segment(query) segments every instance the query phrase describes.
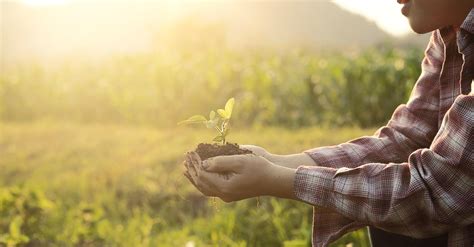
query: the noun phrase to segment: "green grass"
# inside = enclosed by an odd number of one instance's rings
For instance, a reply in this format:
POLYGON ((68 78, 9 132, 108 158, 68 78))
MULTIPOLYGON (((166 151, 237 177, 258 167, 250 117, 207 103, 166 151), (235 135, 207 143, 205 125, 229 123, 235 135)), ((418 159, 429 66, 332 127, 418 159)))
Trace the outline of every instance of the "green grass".
MULTIPOLYGON (((125 125, 81 124, 50 122, 30 123, 0 123, 0 241, 14 243, 25 243, 20 236, 26 236, 32 246, 185 246, 190 240, 198 246, 308 246, 311 227, 311 207, 302 203, 274 198, 262 198, 261 206, 257 208, 256 199, 227 204, 220 201, 214 206, 212 201, 200 195, 182 175, 184 169, 181 164, 184 152, 188 151, 201 141, 212 140, 212 132, 199 129, 185 128, 161 129, 125 125)), ((261 145, 271 152, 280 154, 299 152, 313 147, 337 144, 359 136, 371 134, 375 131, 353 128, 331 129, 309 128, 293 130, 278 128, 255 128, 249 129, 234 129, 228 138, 232 142, 261 145)), ((367 246, 367 237, 365 231, 359 231, 342 238, 335 246, 342 246, 351 242, 356 246, 367 246)))

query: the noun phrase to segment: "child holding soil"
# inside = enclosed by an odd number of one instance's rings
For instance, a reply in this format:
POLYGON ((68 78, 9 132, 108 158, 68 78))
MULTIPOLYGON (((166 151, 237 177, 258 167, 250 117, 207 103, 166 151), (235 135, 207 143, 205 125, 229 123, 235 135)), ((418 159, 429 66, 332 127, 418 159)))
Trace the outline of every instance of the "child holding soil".
POLYGON ((326 246, 346 233, 364 226, 369 226, 373 246, 474 246, 474 93, 470 93, 474 72, 474 0, 397 0, 403 5, 402 12, 408 19, 413 30, 418 33, 433 32, 422 63, 422 72, 407 103, 399 106, 386 126, 381 127, 373 136, 360 138, 335 146, 317 148, 291 155, 274 155, 257 146, 241 146, 254 153, 214 157, 204 160, 195 152, 190 152, 186 158, 189 179, 204 195, 218 197, 227 202, 266 195, 298 200, 315 206, 313 232, 313 246, 326 246))

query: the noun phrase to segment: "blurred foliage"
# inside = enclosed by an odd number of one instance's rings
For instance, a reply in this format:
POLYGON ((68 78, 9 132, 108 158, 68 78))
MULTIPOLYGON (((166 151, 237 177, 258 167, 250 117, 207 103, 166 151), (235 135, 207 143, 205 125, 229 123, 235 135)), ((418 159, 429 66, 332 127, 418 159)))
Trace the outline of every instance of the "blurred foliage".
MULTIPOLYGON (((308 246, 310 242, 311 220, 311 207, 299 202, 262 197, 260 207, 252 200, 214 206, 210 200, 201 196, 183 177, 182 154, 199 142, 212 139, 212 133, 185 128, 174 129, 177 122, 193 114, 203 114, 224 104, 228 98, 236 97, 234 124, 241 128, 234 128, 229 141, 260 145, 275 153, 294 153, 317 146, 334 145, 373 131, 356 128, 334 128, 347 125, 362 127, 384 124, 397 105, 406 101, 413 85, 420 72, 421 51, 414 49, 399 49, 386 44, 358 51, 316 51, 300 49, 281 51, 262 49, 231 50, 223 45, 225 38, 220 27, 195 24, 193 32, 168 31, 163 46, 157 46, 153 52, 126 56, 112 57, 98 63, 89 63, 74 61, 48 66, 25 64, 0 69, 0 246, 296 246, 308 246), (324 128, 308 127, 315 124, 324 128)), ((368 237, 364 229, 339 239, 333 246, 368 246, 368 237)))
POLYGON ((168 127, 185 118, 196 113, 207 114, 207 110, 224 104, 228 98, 236 97, 236 117, 233 122, 239 125, 274 125, 290 127, 317 125, 355 125, 364 127, 385 124, 396 106, 406 101, 413 85, 420 73, 420 64, 422 52, 416 49, 398 49, 386 44, 360 51, 324 51, 296 50, 292 51, 248 50, 238 51, 219 47, 215 47, 187 50, 170 47, 157 49, 154 53, 149 53, 111 58, 98 64, 71 62, 52 67, 46 67, 32 64, 13 66, 0 75, 0 121, 26 121, 42 119, 56 119, 82 122, 137 123, 168 127))
POLYGON ((10 188, 0 188, 0 244, 3 244, 7 246, 13 246, 22 245, 28 243, 42 243, 47 235, 44 223, 46 221, 47 211, 55 205, 49 200, 45 196, 41 191, 34 189, 28 189, 20 187, 12 187, 10 188))
MULTIPOLYGON (((49 122, 27 123, 0 123, 0 201, 0 245, 15 246, 184 246, 291 246, 308 246, 310 240, 312 209, 309 205, 295 201, 263 197, 259 207, 255 199, 226 204, 218 200, 216 205, 193 188, 182 175, 183 167, 180 163, 184 152, 204 139, 211 139, 213 132, 200 132, 187 128, 165 129, 159 130, 147 127, 94 124, 80 124, 49 122)), ((233 133, 232 142, 259 144, 276 153, 297 152, 311 147, 336 144, 375 131, 354 128, 334 129, 309 128, 294 130, 269 127, 237 130, 233 133)), ((333 246, 343 246, 351 242, 356 246, 366 246, 367 238, 365 231, 359 231, 347 235, 333 246)))

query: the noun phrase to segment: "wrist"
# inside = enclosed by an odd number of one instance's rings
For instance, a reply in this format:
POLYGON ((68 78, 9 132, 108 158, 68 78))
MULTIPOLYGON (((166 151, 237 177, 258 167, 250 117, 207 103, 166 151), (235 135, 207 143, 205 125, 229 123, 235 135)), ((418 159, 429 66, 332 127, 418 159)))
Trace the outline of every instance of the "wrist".
POLYGON ((265 191, 264 195, 274 196, 283 198, 294 199, 296 198, 293 191, 294 185, 294 180, 296 172, 296 169, 275 165, 272 164, 270 170, 267 174, 264 180, 265 191))

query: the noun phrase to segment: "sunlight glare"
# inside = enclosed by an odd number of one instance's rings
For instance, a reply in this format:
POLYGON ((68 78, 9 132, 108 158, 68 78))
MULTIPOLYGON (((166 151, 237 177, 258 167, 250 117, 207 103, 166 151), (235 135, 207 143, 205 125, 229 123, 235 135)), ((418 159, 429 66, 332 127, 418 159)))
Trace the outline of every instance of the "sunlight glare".
POLYGON ((22 0, 23 3, 27 5, 35 6, 39 6, 56 5, 65 4, 69 2, 68 0, 22 0))
POLYGON ((362 1, 346 0, 334 0, 332 1, 341 7, 354 13, 359 14, 364 16, 368 19, 375 22, 378 26, 393 35, 398 36, 402 36, 412 32, 407 20, 400 12, 400 4, 398 4, 396 0, 383 1, 377 0, 366 0, 362 1))

